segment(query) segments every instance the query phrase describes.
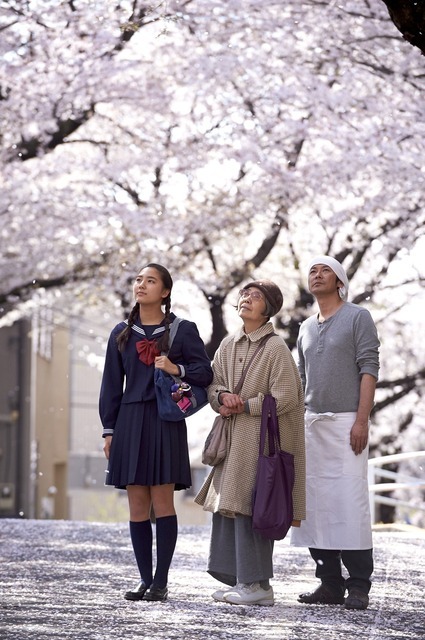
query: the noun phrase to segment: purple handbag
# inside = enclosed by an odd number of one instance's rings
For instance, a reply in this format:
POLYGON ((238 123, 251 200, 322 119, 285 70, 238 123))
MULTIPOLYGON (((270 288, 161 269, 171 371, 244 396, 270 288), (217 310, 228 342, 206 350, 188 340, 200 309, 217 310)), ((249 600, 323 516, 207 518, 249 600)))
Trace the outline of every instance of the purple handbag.
POLYGON ((294 455, 281 450, 280 443, 279 429, 275 399, 270 395, 265 395, 263 403, 261 425, 259 455, 255 485, 253 490, 252 507, 252 529, 264 537, 273 540, 282 540, 286 535, 291 525, 293 518, 293 502, 292 493, 294 482, 294 455), (267 434, 268 436, 268 456, 264 453, 267 434))

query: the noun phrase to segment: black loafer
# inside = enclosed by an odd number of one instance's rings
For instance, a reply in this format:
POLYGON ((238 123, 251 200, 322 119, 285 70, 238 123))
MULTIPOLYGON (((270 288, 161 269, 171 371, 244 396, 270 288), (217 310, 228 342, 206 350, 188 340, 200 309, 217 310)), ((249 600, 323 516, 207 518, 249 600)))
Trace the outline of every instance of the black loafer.
POLYGON ((162 588, 151 586, 145 593, 143 599, 149 601, 166 601, 168 596, 168 591, 167 587, 162 588))
POLYGON ((138 601, 144 599, 145 594, 147 590, 147 586, 146 585, 142 580, 134 590, 127 591, 124 596, 125 599, 134 601, 138 601))
POLYGON ((367 609, 369 603, 369 599, 368 594, 358 589, 353 589, 349 590, 349 594, 345 600, 345 608, 353 610, 363 610, 367 609))
POLYGON ((321 584, 316 590, 311 592, 307 593, 300 594, 297 601, 306 604, 324 604, 337 605, 344 604, 344 596, 342 592, 338 593, 338 592, 330 589, 323 584, 321 584))

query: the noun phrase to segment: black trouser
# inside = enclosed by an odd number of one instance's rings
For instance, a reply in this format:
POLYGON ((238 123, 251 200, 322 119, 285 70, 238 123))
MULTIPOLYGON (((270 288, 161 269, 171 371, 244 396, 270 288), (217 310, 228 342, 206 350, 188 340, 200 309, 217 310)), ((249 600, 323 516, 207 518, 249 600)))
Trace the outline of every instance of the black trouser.
POLYGON ((370 578, 373 571, 373 549, 361 550, 325 550, 310 548, 309 550, 312 557, 316 563, 316 577, 320 579, 324 584, 334 591, 344 593, 346 588, 349 590, 354 587, 366 593, 370 591, 371 583, 370 578), (345 580, 342 575, 342 569, 341 560, 348 572, 349 578, 345 580))

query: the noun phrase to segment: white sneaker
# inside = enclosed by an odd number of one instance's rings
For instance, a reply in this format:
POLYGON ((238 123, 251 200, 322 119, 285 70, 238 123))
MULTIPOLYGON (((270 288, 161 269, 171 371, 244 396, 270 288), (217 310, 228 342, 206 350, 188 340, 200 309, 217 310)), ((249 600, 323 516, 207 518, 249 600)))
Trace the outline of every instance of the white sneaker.
POLYGON ((216 591, 212 593, 212 598, 217 601, 222 602, 227 602, 226 597, 227 594, 236 591, 245 586, 247 586, 242 583, 238 583, 234 586, 228 586, 224 588, 217 590, 216 591))
POLYGON ((236 587, 230 587, 230 586, 224 589, 220 589, 212 593, 212 598, 217 601, 220 602, 226 602, 224 595, 232 591, 236 587))
POLYGON ((243 604, 250 605, 274 606, 274 595, 272 587, 266 590, 261 588, 260 584, 258 583, 242 584, 238 584, 234 589, 226 591, 223 595, 224 601, 232 604, 243 605, 243 604))

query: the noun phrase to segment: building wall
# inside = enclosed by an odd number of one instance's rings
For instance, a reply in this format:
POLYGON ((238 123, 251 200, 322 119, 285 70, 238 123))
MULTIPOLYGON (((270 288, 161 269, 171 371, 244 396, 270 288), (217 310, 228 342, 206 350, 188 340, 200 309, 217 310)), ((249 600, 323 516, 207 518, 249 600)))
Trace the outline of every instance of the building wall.
POLYGON ((19 408, 19 327, 4 327, 0 332, 0 352, 3 365, 0 368, 0 516, 6 516, 16 515, 18 498, 18 474, 19 408))
POLYGON ((29 386, 31 357, 30 326, 28 322, 22 320, 12 325, 0 328, 0 357, 1 361, 0 372, 0 517, 27 517, 31 512, 31 506, 32 502, 29 482, 30 466, 29 409, 29 386))
POLYGON ((53 316, 35 324, 33 338, 35 342, 33 367, 34 389, 32 401, 34 405, 34 435, 37 459, 35 483, 36 501, 36 518, 68 519, 67 476, 70 413, 69 404, 69 370, 70 366, 69 347, 69 333, 67 327, 55 322, 53 316))

